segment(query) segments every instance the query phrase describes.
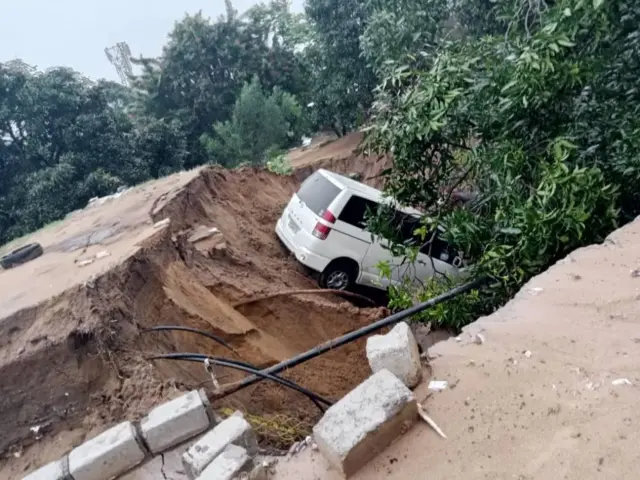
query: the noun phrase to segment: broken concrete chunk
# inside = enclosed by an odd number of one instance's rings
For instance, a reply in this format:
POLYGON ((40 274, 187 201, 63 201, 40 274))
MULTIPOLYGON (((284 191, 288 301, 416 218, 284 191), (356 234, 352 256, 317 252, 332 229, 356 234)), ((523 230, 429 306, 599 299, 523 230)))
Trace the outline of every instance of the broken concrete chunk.
POLYGON ((390 371, 385 369, 374 374, 327 410, 313 430, 313 435, 320 451, 330 464, 346 476, 352 475, 384 449, 397 437, 406 431, 417 419, 417 404, 412 392, 394 375, 390 371))
POLYGON ((235 480, 240 473, 249 471, 252 466, 251 458, 245 448, 230 444, 203 470, 197 480, 235 480))
POLYGON ((258 446, 256 436, 248 422, 244 419, 241 413, 238 415, 234 414, 223 421, 206 434, 185 452, 182 458, 183 465, 187 474, 188 478, 192 480, 198 477, 204 470, 228 445, 232 444, 243 447, 252 456, 256 454, 258 446))
POLYGON ((401 321, 387 335, 375 335, 368 338, 366 346, 366 351, 369 364, 373 373, 387 369, 401 380, 410 388, 417 386, 422 377, 422 369, 417 341, 407 323, 401 321))
POLYGON ((143 437, 152 453, 159 453, 188 439, 206 430, 209 426, 209 420, 206 409, 198 392, 194 390, 175 399, 165 403, 153 409, 140 421, 140 429, 143 437))

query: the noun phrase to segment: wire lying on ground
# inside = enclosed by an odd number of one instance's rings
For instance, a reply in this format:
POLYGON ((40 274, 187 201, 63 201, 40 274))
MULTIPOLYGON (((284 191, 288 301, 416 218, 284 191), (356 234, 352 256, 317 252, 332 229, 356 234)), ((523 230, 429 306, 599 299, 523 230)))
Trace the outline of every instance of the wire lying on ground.
POLYGON ((146 329, 141 331, 141 334, 160 331, 183 331, 200 335, 208 338, 227 348, 236 355, 239 357, 241 356, 224 340, 220 337, 209 332, 202 330, 189 327, 181 326, 177 325, 175 326, 157 326, 146 329))
MULTIPOLYGON (((426 309, 484 285, 490 279, 482 277, 454 288, 438 296, 375 322, 352 332, 325 342, 308 351, 286 360, 261 371, 261 373, 268 374, 278 373, 286 369, 294 367, 334 349, 368 335, 385 327, 393 325, 409 317, 426 309)), ((223 387, 221 392, 217 392, 213 395, 219 398, 229 395, 260 381, 265 378, 259 375, 254 375, 238 382, 223 387)))
POLYGON ((206 355, 195 353, 172 353, 168 354, 155 355, 147 358, 149 360, 156 360, 160 359, 199 362, 198 363, 207 361, 212 364, 242 371, 256 375, 264 379, 268 379, 305 395, 316 405, 321 412, 325 412, 325 408, 321 405, 332 406, 332 402, 301 386, 292 381, 273 374, 265 373, 256 368, 250 364, 244 362, 240 362, 220 357, 211 357, 206 355))

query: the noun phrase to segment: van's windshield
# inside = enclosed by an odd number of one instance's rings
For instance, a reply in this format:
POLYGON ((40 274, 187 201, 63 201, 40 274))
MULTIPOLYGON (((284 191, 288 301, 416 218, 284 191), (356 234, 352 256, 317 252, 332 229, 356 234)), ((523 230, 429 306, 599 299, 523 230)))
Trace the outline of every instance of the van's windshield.
POLYGON ((322 175, 322 174, 316 173, 305 180, 297 193, 297 195, 303 203, 317 215, 321 216, 340 192, 340 188, 322 175))

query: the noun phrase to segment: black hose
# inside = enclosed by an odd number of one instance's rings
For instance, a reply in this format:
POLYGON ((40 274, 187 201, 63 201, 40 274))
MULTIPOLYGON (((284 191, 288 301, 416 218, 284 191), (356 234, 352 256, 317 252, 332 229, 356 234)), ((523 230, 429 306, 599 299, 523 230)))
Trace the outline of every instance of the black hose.
MULTIPOLYGON (((489 280, 486 276, 454 288, 436 297, 399 312, 354 331, 319 345, 308 351, 286 360, 261 371, 261 373, 270 375, 298 365, 336 348, 356 340, 383 328, 397 323, 412 315, 481 286, 489 280)), ((261 375, 256 374, 228 387, 218 394, 219 398, 229 395, 258 382, 266 378, 261 375)))
POLYGON ((179 326, 156 326, 144 330, 140 333, 146 333, 158 331, 172 331, 176 330, 189 332, 201 335, 211 339, 220 344, 224 346, 234 353, 235 353, 234 349, 223 339, 209 332, 189 327, 179 326))
POLYGON ((253 366, 244 362, 240 362, 216 357, 210 357, 206 355, 193 353, 172 353, 153 356, 148 358, 150 360, 161 359, 191 361, 199 363, 209 359, 212 364, 239 370, 256 375, 264 379, 269 379, 286 387, 297 391, 307 396, 318 407, 321 412, 326 411, 320 403, 330 406, 334 403, 326 399, 309 390, 308 390, 289 380, 276 375, 262 372, 253 366))

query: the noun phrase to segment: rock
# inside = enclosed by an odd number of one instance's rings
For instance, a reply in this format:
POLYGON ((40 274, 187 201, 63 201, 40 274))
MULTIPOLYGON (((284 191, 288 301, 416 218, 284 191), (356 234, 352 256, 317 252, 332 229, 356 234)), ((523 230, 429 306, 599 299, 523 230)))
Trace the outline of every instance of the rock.
POLYGON ((414 336, 406 322, 400 322, 387 335, 374 335, 368 338, 366 346, 366 351, 369 364, 373 373, 387 369, 401 380, 410 388, 417 386, 422 379, 422 369, 418 345, 414 336))

